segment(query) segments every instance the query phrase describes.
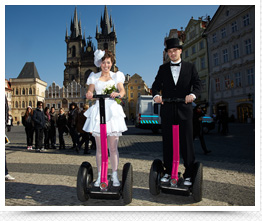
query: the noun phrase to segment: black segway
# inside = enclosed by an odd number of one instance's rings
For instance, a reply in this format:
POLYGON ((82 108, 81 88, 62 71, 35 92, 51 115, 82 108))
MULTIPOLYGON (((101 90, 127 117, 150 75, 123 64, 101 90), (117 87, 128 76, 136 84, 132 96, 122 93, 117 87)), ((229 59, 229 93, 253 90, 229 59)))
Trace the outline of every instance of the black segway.
POLYGON ((106 129, 105 108, 105 98, 110 98, 110 95, 94 95, 93 98, 99 98, 100 120, 100 128, 101 150, 101 174, 100 187, 95 187, 93 180, 93 170, 91 164, 88 162, 83 162, 78 171, 77 180, 77 196, 80 201, 85 202, 90 198, 99 199, 113 199, 118 200, 122 197, 125 204, 131 203, 132 199, 133 175, 133 169, 131 163, 126 163, 123 168, 122 176, 122 180, 119 187, 114 187, 113 183, 108 175, 108 158, 107 135, 106 129))
POLYGON ((170 182, 161 182, 161 178, 163 177, 164 173, 164 167, 162 161, 158 159, 154 160, 151 166, 149 178, 149 187, 151 195, 158 195, 161 191, 167 193, 182 195, 190 196, 192 194, 194 201, 198 202, 202 200, 202 193, 203 171, 203 167, 202 163, 196 162, 194 163, 194 167, 192 181, 192 186, 185 186, 183 177, 181 175, 178 171, 180 158, 179 153, 179 126, 177 123, 177 103, 181 102, 185 102, 185 99, 179 98, 171 98, 173 99, 167 98, 169 99, 163 99, 163 103, 164 102, 172 103, 172 113, 174 113, 174 125, 172 125, 173 141, 173 161, 171 177, 170 182))

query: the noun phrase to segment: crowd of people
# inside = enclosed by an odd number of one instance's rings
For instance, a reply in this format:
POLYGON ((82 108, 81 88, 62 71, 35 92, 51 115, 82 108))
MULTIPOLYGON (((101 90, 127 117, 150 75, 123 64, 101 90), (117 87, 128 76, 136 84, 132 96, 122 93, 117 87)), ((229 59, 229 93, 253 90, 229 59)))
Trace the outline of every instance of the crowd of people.
POLYGON ((92 141, 92 145, 90 148, 95 149, 95 143, 94 138, 91 133, 86 132, 82 130, 83 125, 85 121, 85 118, 83 114, 88 108, 88 104, 84 106, 82 111, 80 112, 78 107, 76 103, 71 103, 69 111, 67 115, 65 113, 64 108, 60 108, 58 115, 55 111, 55 107, 51 107, 51 111, 49 107, 43 108, 43 102, 39 101, 37 103, 37 107, 34 111, 31 106, 28 106, 25 114, 22 118, 22 123, 25 128, 27 145, 27 150, 33 150, 33 139, 35 133, 35 151, 38 152, 44 151, 48 149, 57 149, 56 138, 56 133, 58 129, 59 145, 59 149, 65 149, 66 144, 63 136, 69 133, 72 139, 73 145, 70 149, 75 149, 78 153, 81 148, 84 142, 85 143, 84 154, 89 154, 89 145, 89 141, 92 141))

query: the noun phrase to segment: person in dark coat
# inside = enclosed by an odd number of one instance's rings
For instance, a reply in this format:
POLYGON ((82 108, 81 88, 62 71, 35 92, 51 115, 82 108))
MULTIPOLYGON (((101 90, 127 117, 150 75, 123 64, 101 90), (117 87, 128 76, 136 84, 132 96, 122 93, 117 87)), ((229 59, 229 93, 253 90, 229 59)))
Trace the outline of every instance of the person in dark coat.
MULTIPOLYGON (((5 180, 8 181, 12 181, 16 179, 10 175, 8 171, 6 157, 6 153, 5 155, 5 180)), ((6 96, 5 97, 5 125, 7 124, 9 113, 9 109, 8 102, 6 96)), ((7 145, 7 137, 5 137, 5 142, 7 145)))
POLYGON ((66 115, 64 111, 64 108, 60 108, 59 111, 59 113, 57 119, 57 124, 59 136, 59 149, 62 150, 60 149, 65 149, 65 143, 63 135, 64 133, 68 133, 67 120, 66 115))
POLYGON ((56 141, 56 128, 57 114, 55 112, 55 108, 53 107, 51 107, 50 116, 51 120, 50 118, 51 125, 50 128, 49 137, 51 144, 51 148, 55 149, 56 141))
POLYGON ((166 103, 162 101, 162 98, 184 98, 186 103, 177 103, 178 111, 178 120, 180 131, 180 153, 182 156, 184 163, 185 171, 183 175, 185 180, 183 184, 188 186, 192 185, 193 168, 195 161, 195 156, 193 144, 193 114, 192 103, 200 93, 201 89, 201 81, 198 75, 198 73, 194 65, 188 62, 181 61, 182 46, 179 43, 179 38, 172 38, 165 41, 166 47, 165 49, 171 61, 160 66, 154 82, 153 81, 152 90, 153 98, 156 103, 161 103, 162 134, 163 138, 163 158, 165 170, 165 174, 160 181, 165 182, 169 182, 173 163, 173 146, 172 125, 174 121, 172 109, 172 103, 166 103), (162 96, 160 92, 160 91, 162 91, 162 96))
POLYGON ((90 154, 89 149, 89 144, 91 133, 87 132, 82 129, 85 123, 86 119, 85 115, 84 114, 87 109, 88 111, 89 105, 85 104, 82 111, 78 114, 77 125, 77 131, 80 133, 79 138, 79 139, 82 138, 79 142, 78 147, 76 149, 77 153, 81 148, 84 142, 85 144, 84 154, 90 154))
POLYGON ((72 150, 73 149, 74 149, 78 146, 79 140, 79 138, 77 130, 77 125, 78 109, 77 105, 74 102, 70 104, 68 115, 68 124, 69 132, 71 136, 73 144, 72 150))
POLYGON ((204 138, 203 128, 202 121, 202 117, 205 115, 200 105, 196 105, 193 110, 193 139, 194 141, 196 137, 200 137, 199 138, 201 145, 202 148, 204 152, 204 154, 207 154, 211 152, 211 151, 207 149, 206 144, 204 138))
POLYGON ((35 148, 36 152, 40 152, 40 151, 42 148, 43 140, 43 136, 45 124, 45 116, 43 110, 43 103, 42 101, 38 101, 37 103, 37 107, 34 112, 33 114, 33 118, 35 130, 35 148))
POLYGON ((50 142, 49 144, 50 137, 51 121, 51 117, 49 113, 49 107, 45 107, 44 112, 45 121, 44 134, 44 149, 42 150, 49 149, 50 147, 50 142))
POLYGON ((27 142, 27 148, 28 150, 32 150, 33 148, 32 149, 33 141, 34 128, 33 115, 33 111, 31 106, 28 106, 25 114, 22 118, 22 124, 24 125, 26 134, 27 142))

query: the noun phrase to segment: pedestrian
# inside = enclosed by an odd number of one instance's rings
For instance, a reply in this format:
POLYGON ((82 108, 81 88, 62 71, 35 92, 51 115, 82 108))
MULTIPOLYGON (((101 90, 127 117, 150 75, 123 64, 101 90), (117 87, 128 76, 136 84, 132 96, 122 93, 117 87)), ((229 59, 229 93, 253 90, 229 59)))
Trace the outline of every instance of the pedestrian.
POLYGON ((49 107, 45 107, 44 112, 45 121, 44 134, 44 148, 43 150, 49 149, 50 147, 50 142, 49 144, 50 136, 51 121, 51 117, 49 111, 49 107))
MULTIPOLYGON (((119 71, 115 73, 110 71, 112 66, 115 62, 115 58, 112 52, 105 50, 107 51, 96 50, 94 54, 95 56, 95 65, 101 68, 101 71, 97 73, 92 72, 87 80, 88 90, 86 96, 87 99, 92 99, 94 91, 98 94, 110 94, 111 99, 105 99, 106 124, 107 130, 107 139, 109 148, 111 165, 112 169, 112 176, 113 186, 118 186, 120 185, 117 174, 118 165, 119 161, 119 157, 118 146, 119 136, 122 136, 122 132, 126 131, 127 129, 125 121, 125 115, 122 107, 115 99, 117 96, 122 97, 125 95, 125 90, 123 85, 125 78, 124 74, 119 71)), ((87 132, 91 132, 95 138, 96 142, 96 160, 98 171, 98 178, 94 184, 97 188, 100 184, 101 168, 101 153, 100 130, 100 126, 99 101, 96 101, 95 105, 91 106, 84 114, 87 118, 83 130, 87 132)))
POLYGON ((78 146, 79 140, 79 138, 77 130, 77 123, 78 109, 77 104, 73 102, 73 103, 70 104, 68 115, 68 126, 70 135, 72 139, 73 145, 72 149, 74 149, 78 146))
POLYGON ((55 112, 55 108, 53 107, 51 107, 50 115, 51 119, 50 120, 51 124, 50 131, 50 135, 49 139, 50 137, 51 147, 52 149, 56 149, 55 144, 56 146, 56 128, 57 114, 55 112))
POLYGON ((87 132, 82 129, 85 123, 86 119, 85 114, 84 116, 85 110, 86 112, 89 108, 89 105, 85 104, 82 111, 78 114, 77 125, 77 131, 78 131, 80 135, 79 136, 79 140, 78 147, 77 146, 76 150, 78 153, 82 146, 84 142, 85 144, 84 154, 90 154, 89 149, 89 144, 91 133, 89 132, 87 132), (83 139, 80 140, 80 138, 81 138, 83 139))
POLYGON ((12 116, 9 112, 7 121, 6 125, 7 129, 7 132, 10 132, 11 131, 12 121, 12 116))
MULTIPOLYGON (((5 155, 5 180, 8 181, 12 181, 16 179, 10 175, 8 171, 6 157, 6 153, 5 155)), ((9 110, 8 102, 6 96, 5 97, 5 127, 6 125, 8 120, 9 110)), ((9 143, 9 141, 6 135, 5 137, 5 145, 9 143)))
POLYGON ((226 110, 224 109, 223 108, 221 115, 221 120, 222 128, 222 132, 221 130, 222 135, 227 135, 228 133, 228 114, 226 110))
POLYGON ((38 101, 37 103, 37 107, 34 111, 33 114, 33 118, 35 130, 35 150, 36 152, 40 152, 42 148, 43 140, 43 136, 45 124, 45 116, 43 110, 43 103, 42 101, 38 101))
POLYGON ((193 114, 192 103, 196 98, 200 92, 201 88, 201 83, 195 66, 189 62, 181 61, 182 46, 179 43, 179 38, 172 38, 165 41, 166 47, 165 49, 171 61, 160 66, 156 77, 152 87, 153 98, 156 103, 161 103, 162 137, 163 135, 163 158, 165 170, 165 175, 161 179, 162 182, 169 182, 172 169, 173 159, 173 147, 172 126, 173 122, 172 103, 166 103, 162 101, 162 98, 185 98, 185 103, 177 103, 178 113, 178 117, 177 115, 179 125, 180 153, 184 162, 185 171, 183 175, 184 179, 184 185, 190 186, 192 185, 193 167, 195 160, 195 156, 193 144, 193 114), (161 90, 163 94, 159 94, 161 90))
POLYGON ((59 111, 58 117, 57 120, 57 124, 59 136, 59 149, 62 150, 60 149, 65 149, 65 143, 63 135, 64 133, 68 133, 67 120, 66 115, 64 111, 64 108, 60 108, 59 111))
POLYGON ((33 115, 33 111, 31 106, 28 106, 25 114, 22 118, 22 123, 25 128, 27 143, 27 150, 32 150, 33 140, 34 128, 33 115))
POLYGON ((204 154, 207 154, 211 152, 211 151, 207 149, 206 144, 204 138, 203 126, 202 121, 203 118, 201 118, 205 115, 200 105, 196 105, 193 110, 193 139, 194 141, 196 137, 200 137, 199 138, 201 145, 202 148, 204 152, 204 154))
POLYGON ((221 129, 222 119, 222 112, 223 111, 219 110, 217 116, 218 129, 218 133, 221 133, 221 129))

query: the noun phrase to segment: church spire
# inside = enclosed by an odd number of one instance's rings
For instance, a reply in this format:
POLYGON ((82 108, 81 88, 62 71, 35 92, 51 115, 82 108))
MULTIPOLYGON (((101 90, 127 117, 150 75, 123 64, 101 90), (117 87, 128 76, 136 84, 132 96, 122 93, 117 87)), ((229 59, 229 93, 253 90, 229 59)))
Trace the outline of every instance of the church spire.
POLYGON ((104 35, 109 35, 107 34, 111 33, 111 26, 108 14, 107 6, 105 6, 103 19, 101 19, 101 23, 102 33, 104 35))
MULTIPOLYGON (((73 21, 71 21, 71 38, 77 38, 80 34, 81 36, 81 27, 79 29, 79 25, 77 13, 77 9, 75 6, 74 17, 73 21)), ((80 24, 81 25, 81 21, 80 24)))

